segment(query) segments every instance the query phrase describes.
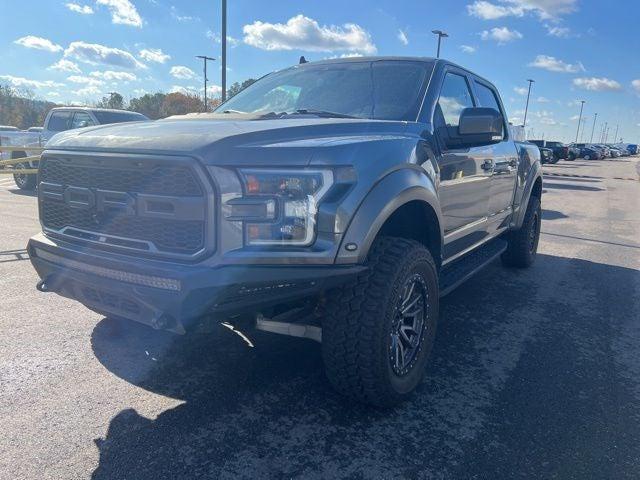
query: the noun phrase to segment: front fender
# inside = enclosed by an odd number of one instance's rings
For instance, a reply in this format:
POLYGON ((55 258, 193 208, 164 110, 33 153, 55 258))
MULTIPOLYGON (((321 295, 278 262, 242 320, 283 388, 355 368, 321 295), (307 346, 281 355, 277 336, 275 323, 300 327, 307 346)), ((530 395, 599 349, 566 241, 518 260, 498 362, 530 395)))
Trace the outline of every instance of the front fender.
POLYGON ((361 203, 348 226, 341 243, 336 259, 337 264, 361 263, 365 261, 372 244, 378 233, 386 221, 397 209, 411 201, 419 201, 428 204, 434 212, 437 218, 441 242, 443 237, 441 212, 439 206, 436 189, 431 179, 418 167, 416 168, 406 168, 392 172, 385 177, 369 192, 361 203), (358 247, 352 251, 346 250, 345 245, 354 244, 358 247))
POLYGON ((512 216, 511 229, 519 229, 523 224, 528 204, 537 180, 542 181, 542 168, 540 162, 534 162, 527 172, 521 184, 523 185, 518 191, 514 204, 514 215, 512 216))

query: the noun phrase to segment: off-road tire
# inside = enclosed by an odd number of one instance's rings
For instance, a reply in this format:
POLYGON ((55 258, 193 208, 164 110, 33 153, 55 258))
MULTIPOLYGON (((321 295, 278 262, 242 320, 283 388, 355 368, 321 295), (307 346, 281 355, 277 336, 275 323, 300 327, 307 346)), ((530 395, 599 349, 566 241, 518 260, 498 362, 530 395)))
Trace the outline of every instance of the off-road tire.
POLYGON ((378 407, 391 407, 405 400, 422 380, 435 336, 439 305, 439 297, 437 268, 430 252, 421 244, 415 241, 391 237, 380 237, 373 245, 367 261, 368 269, 349 285, 328 293, 325 316, 323 320, 322 349, 326 373, 332 385, 341 393, 358 401, 378 407), (413 359, 407 366, 407 372, 396 373, 397 364, 393 365, 393 334, 407 283, 415 280, 424 294, 421 303, 424 307, 423 324, 413 359))
POLYGON ((541 204, 539 198, 532 196, 529 201, 523 224, 521 228, 517 230, 509 232, 507 236, 508 246, 506 251, 502 254, 501 259, 504 265, 509 267, 524 268, 528 267, 534 262, 537 252, 541 226, 541 204))

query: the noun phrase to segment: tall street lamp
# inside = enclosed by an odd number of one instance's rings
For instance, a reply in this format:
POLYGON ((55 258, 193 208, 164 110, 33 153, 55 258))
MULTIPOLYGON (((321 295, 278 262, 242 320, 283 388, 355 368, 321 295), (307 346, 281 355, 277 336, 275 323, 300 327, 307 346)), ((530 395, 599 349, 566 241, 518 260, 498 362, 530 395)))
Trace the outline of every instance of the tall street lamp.
POLYGON ((586 103, 583 99, 581 102, 581 106, 579 118, 578 123, 578 127, 576 135, 575 143, 579 143, 578 142, 579 133, 582 119, 582 115, 585 102, 586 103))
POLYGON ((440 58, 441 44, 441 39, 449 37, 450 36, 446 33, 440 30, 432 30, 432 34, 438 35, 437 56, 436 58, 440 58))
POLYGON ((203 60, 204 68, 203 67, 204 73, 204 109, 206 113, 208 111, 207 102, 207 84, 208 80, 207 75, 207 61, 215 61, 215 58, 210 57, 203 55, 199 55, 195 57, 203 60))
POLYGON ((535 83, 535 80, 531 79, 526 80, 529 82, 528 91, 525 109, 524 119, 523 124, 523 128, 526 127, 526 123, 528 111, 528 109, 532 84, 535 83))
POLYGON ((595 113, 593 125, 591 134, 590 143, 591 144, 593 143, 593 139, 595 128, 597 118, 598 114, 599 113, 595 113))
POLYGON ((227 0, 222 0, 222 25, 221 38, 222 60, 222 64, 221 66, 222 70, 221 74, 222 76, 221 80, 222 96, 222 102, 226 102, 227 90, 227 21, 227 0))

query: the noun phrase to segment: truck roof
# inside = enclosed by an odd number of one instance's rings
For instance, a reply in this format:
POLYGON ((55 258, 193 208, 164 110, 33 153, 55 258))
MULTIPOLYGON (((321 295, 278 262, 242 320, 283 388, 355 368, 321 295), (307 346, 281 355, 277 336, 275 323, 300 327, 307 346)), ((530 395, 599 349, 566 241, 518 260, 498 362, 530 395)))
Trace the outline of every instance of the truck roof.
POLYGON ((127 110, 119 109, 111 109, 94 107, 74 106, 64 106, 60 107, 55 107, 50 110, 53 111, 65 110, 84 111, 97 111, 117 113, 138 113, 136 112, 132 112, 127 110))

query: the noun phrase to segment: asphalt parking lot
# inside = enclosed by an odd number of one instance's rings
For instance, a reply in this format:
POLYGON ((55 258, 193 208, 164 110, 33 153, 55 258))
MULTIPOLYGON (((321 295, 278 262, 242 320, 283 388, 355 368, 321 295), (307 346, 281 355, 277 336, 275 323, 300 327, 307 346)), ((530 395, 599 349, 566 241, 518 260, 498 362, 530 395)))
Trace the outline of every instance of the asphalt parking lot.
POLYGON ((235 333, 219 325, 182 338, 103 318, 65 299, 35 291, 36 276, 24 250, 28 237, 39 230, 35 196, 19 192, 5 176, 0 181, 0 479, 15 479, 314 478, 486 478, 633 479, 640 477, 640 184, 637 158, 603 161, 574 161, 545 166, 543 233, 537 263, 527 271, 505 270, 498 261, 443 300, 438 335, 428 375, 413 400, 392 411, 379 411, 348 403, 332 391, 322 371, 319 345, 309 341, 247 331, 252 346, 235 333))

